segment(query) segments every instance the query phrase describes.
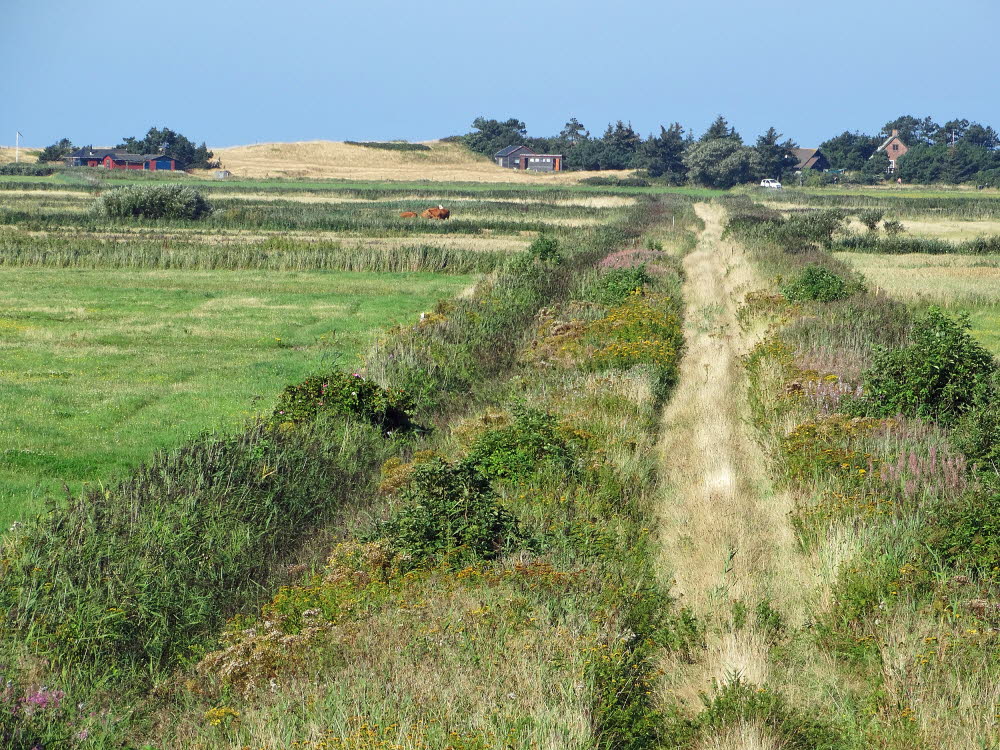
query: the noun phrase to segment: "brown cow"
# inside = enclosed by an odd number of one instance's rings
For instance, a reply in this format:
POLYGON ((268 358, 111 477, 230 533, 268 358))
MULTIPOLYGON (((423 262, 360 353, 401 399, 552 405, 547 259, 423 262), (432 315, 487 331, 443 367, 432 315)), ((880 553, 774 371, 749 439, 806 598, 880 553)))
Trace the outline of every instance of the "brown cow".
POLYGON ((420 214, 422 218, 446 220, 450 218, 450 211, 439 204, 438 208, 428 208, 420 214))
POLYGON ((400 213, 400 217, 403 218, 416 218, 417 214, 411 211, 407 211, 405 212, 400 213))

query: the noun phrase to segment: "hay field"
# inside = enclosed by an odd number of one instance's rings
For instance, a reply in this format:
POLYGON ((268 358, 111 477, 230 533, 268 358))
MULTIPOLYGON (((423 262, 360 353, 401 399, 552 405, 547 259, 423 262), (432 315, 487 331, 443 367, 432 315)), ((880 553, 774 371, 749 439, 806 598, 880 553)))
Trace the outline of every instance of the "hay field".
POLYGON ((442 181, 535 184, 574 184, 584 178, 598 174, 602 176, 623 175, 631 172, 564 172, 552 174, 531 173, 499 168, 486 158, 471 153, 459 144, 436 141, 426 142, 431 151, 390 151, 329 141, 310 141, 287 143, 267 143, 213 149, 222 166, 242 178, 303 178, 408 181, 422 180, 438 182, 442 181))
POLYGON ((871 285, 902 301, 919 306, 934 304, 951 311, 969 314, 972 326, 972 334, 999 357, 1000 355, 1000 255, 932 255, 920 254, 888 255, 842 252, 834 253, 836 257, 864 275, 871 285))
MULTIPOLYGON (((41 150, 32 148, 31 149, 21 146, 18 161, 25 163, 34 163, 38 161, 38 156, 41 150)), ((12 146, 0 146, 0 164, 10 163, 15 161, 15 148, 12 146)))

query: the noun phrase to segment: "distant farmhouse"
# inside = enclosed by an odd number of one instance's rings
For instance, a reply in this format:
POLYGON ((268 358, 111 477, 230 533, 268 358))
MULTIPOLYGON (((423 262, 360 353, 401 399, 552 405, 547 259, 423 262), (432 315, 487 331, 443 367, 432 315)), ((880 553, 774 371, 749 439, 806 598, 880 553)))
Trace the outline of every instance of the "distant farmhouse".
POLYGON ((797 161, 795 168, 796 171, 814 170, 823 171, 830 169, 830 164, 827 159, 818 148, 793 148, 792 151, 797 161))
POLYGON ((539 154, 528 147, 523 145, 511 145, 494 154, 494 160, 500 167, 532 171, 552 172, 562 171, 564 167, 564 158, 562 154, 539 154))
POLYGON ((891 134, 876 150, 874 154, 869 158, 875 158, 875 154, 884 153, 888 158, 888 164, 885 172, 892 174, 896 170, 897 160, 907 152, 908 148, 899 137, 899 130, 893 129, 891 134))
POLYGON ((125 149, 95 149, 91 146, 76 150, 65 157, 66 165, 72 167, 85 166, 112 169, 161 171, 174 171, 178 168, 174 159, 164 154, 136 154, 130 153, 125 149))

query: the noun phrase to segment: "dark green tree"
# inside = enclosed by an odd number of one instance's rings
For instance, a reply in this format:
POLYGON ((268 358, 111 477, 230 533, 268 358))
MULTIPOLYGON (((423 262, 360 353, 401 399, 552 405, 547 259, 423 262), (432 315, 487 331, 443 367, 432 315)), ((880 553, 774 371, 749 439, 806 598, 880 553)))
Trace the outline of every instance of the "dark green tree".
POLYGON ((559 134, 558 139, 561 143, 566 144, 567 148, 590 138, 590 134, 583 125, 573 116, 565 125, 559 134))
POLYGON ((215 167, 219 164, 211 159, 215 155, 209 150, 204 142, 198 146, 180 133, 168 128, 159 129, 152 126, 143 139, 128 136, 116 147, 128 149, 130 153, 151 154, 162 153, 176 160, 178 167, 182 169, 206 169, 215 167))
POLYGON ((469 149, 477 153, 490 156, 508 146, 524 144, 527 139, 527 131, 525 123, 515 118, 510 118, 504 121, 479 116, 472 123, 473 131, 465 136, 465 142, 469 149))
POLYGON ((1000 136, 991 126, 984 126, 978 123, 971 123, 963 135, 963 140, 967 143, 989 149, 994 149, 1000 146, 1000 136))
POLYGON ((862 171, 870 158, 884 139, 861 133, 845 132, 820 144, 819 148, 827 158, 832 168, 856 171, 862 171))
POLYGON ((724 189, 752 180, 751 162, 754 151, 733 138, 719 138, 697 143, 686 151, 683 161, 688 170, 688 178, 692 183, 708 187, 724 189))
POLYGON ((731 127, 725 117, 720 113, 702 136, 700 140, 704 142, 718 139, 731 138, 742 144, 742 138, 733 126, 731 127))
POLYGON ((932 144, 941 127, 928 116, 922 119, 909 115, 904 115, 884 124, 882 134, 884 138, 889 137, 893 130, 898 130, 900 139, 908 146, 921 144, 932 144))
POLYGON ((679 185, 685 181, 687 172, 683 159, 686 146, 683 127, 675 122, 668 128, 661 127, 660 135, 655 137, 651 135, 640 147, 636 165, 647 170, 651 177, 662 177, 672 184, 679 185))
POLYGON ((40 153, 38 157, 38 162, 51 162, 58 161, 62 159, 75 149, 71 139, 64 138, 44 148, 40 153))
POLYGON ((797 147, 793 140, 781 141, 782 135, 775 128, 771 127, 765 133, 758 137, 751 156, 751 170, 754 180, 768 178, 781 179, 782 175, 794 168, 797 162, 793 149, 797 147))

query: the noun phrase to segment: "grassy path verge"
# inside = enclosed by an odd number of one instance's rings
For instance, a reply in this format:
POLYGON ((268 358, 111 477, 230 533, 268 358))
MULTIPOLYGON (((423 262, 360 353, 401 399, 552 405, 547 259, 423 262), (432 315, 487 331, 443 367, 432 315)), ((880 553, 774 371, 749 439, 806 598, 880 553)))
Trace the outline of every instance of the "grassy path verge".
POLYGON ((803 559, 788 515, 794 500, 770 482, 767 459, 750 425, 746 375, 740 359, 764 335, 762 330, 744 330, 738 318, 738 303, 754 283, 753 271, 741 245, 722 239, 723 208, 701 203, 696 209, 705 226, 695 250, 685 257, 686 348, 677 389, 663 414, 659 447, 664 488, 658 511, 661 548, 660 569, 672 579, 671 589, 707 628, 705 649, 693 665, 666 658, 661 701, 689 715, 706 709, 712 716, 699 734, 712 737, 710 747, 743 748, 784 747, 784 730, 773 731, 769 715, 757 715, 747 706, 735 711, 735 721, 716 721, 719 700, 734 700, 733 688, 764 694, 771 686, 787 688, 783 665, 776 664, 771 650, 778 630, 801 627, 807 620, 810 600, 817 596, 816 562, 803 559))

